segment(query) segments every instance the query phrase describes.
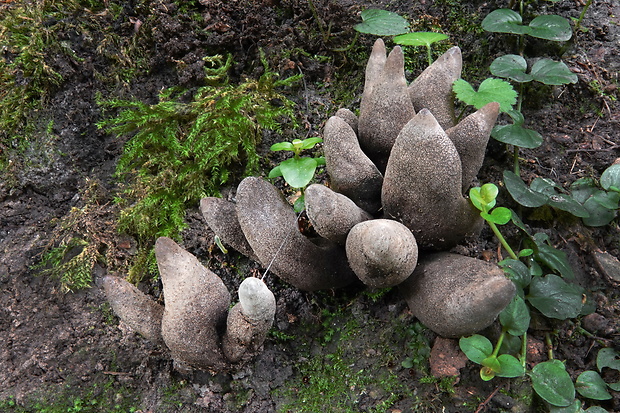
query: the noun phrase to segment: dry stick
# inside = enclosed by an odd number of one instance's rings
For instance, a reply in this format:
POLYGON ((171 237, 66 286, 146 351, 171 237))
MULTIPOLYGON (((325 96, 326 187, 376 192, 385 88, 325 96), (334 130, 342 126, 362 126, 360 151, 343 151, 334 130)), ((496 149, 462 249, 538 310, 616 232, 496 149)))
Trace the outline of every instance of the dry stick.
POLYGON ((568 149, 565 151, 566 153, 581 152, 604 152, 609 151, 620 148, 620 145, 615 145, 607 148, 597 149, 568 149))
POLYGON ((480 403, 475 413, 480 413, 486 406, 490 401, 498 392, 503 386, 503 384, 497 387, 482 403, 480 403))

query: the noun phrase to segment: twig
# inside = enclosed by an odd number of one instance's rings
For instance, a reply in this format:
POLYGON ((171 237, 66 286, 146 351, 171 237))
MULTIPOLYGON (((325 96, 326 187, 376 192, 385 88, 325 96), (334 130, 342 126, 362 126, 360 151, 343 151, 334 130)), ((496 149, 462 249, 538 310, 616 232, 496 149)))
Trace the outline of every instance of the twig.
POLYGON ((498 392, 503 386, 503 384, 497 387, 482 403, 480 403, 475 413, 479 413, 484 410, 486 406, 491 400, 498 392))

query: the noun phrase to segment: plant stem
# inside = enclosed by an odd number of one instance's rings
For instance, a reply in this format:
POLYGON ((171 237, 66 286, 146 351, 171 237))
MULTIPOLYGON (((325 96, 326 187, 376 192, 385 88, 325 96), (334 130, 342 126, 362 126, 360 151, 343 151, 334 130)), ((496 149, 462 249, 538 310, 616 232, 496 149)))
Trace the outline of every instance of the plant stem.
POLYGON ((431 49, 430 45, 427 45, 427 53, 428 65, 430 66, 432 64, 432 60, 431 49))
POLYGON ((575 27, 575 31, 581 30, 580 29, 581 23, 588 9, 592 2, 592 0, 588 0, 585 5, 578 19, 577 20, 575 27))
POLYGON ((519 157, 520 151, 519 146, 515 145, 513 145, 513 167, 515 175, 520 176, 520 172, 519 157))
POLYGON ((522 339, 521 356, 521 363, 524 369, 525 369, 527 356, 527 330, 523 335, 522 339))
POLYGON ((499 337, 491 357, 497 357, 501 346, 503 342, 506 332, 507 331, 503 328, 502 327, 502 331, 499 337))
POLYGON ((550 335, 549 333, 545 333, 545 342, 547 346, 548 356, 549 360, 553 360, 554 359, 553 350, 553 346, 550 335))
POLYGON ((489 225, 500 242, 509 254, 512 259, 517 260, 518 260, 518 257, 509 245, 497 227, 494 222, 487 221, 489 225))

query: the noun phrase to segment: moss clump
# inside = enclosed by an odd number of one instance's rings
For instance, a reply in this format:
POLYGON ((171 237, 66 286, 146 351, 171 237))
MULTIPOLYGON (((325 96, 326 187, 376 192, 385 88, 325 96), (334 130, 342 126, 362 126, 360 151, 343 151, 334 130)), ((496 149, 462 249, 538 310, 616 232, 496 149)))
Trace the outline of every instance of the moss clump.
POLYGON ((238 85, 229 84, 227 73, 232 64, 231 57, 214 56, 206 58, 206 85, 198 89, 189 102, 183 102, 183 91, 173 88, 165 90, 160 94, 158 103, 151 105, 139 101, 111 100, 98 102, 106 109, 118 109, 121 113, 98 123, 98 127, 128 140, 117 166, 117 177, 127 183, 116 200, 122 209, 119 221, 119 229, 135 236, 140 244, 138 258, 130 273, 130 278, 136 282, 147 272, 156 270, 152 244, 157 237, 164 236, 178 239, 185 226, 185 212, 187 207, 197 205, 201 197, 217 195, 221 186, 232 181, 236 171, 245 176, 256 173, 260 164, 256 147, 262 136, 262 130, 280 130, 280 119, 293 116, 292 103, 276 91, 278 87, 291 85, 299 76, 280 79, 269 70, 263 55, 264 74, 257 80, 249 79, 238 85))

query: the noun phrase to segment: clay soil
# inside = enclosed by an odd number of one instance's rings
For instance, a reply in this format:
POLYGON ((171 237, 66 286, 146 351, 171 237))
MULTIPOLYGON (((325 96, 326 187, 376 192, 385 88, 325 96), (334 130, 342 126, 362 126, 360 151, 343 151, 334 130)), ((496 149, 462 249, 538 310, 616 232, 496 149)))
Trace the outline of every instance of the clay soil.
MULTIPOLYGON (((102 3, 96 11, 84 9, 61 20, 45 21, 46 27, 63 24, 57 40, 74 52, 47 56, 45 61, 63 76, 63 82, 45 99, 41 117, 54 120, 51 137, 28 150, 0 187, 0 407, 8 411, 263 412, 288 411, 394 412, 545 411, 544 405, 532 395, 527 379, 481 381, 476 366, 465 362, 452 341, 441 340, 429 331, 413 332, 415 321, 396 290, 373 296, 357 285, 344 291, 302 293, 271 276, 266 279, 276 296, 278 308, 274 327, 259 357, 239 371, 177 373, 166 349, 148 342, 117 320, 107 304, 99 282, 106 273, 119 270, 100 263, 94 267, 92 287, 70 293, 61 290, 59 280, 41 275, 31 267, 39 262, 45 248, 58 242, 59 223, 77 209, 89 208, 88 222, 80 222, 80 228, 110 237, 105 242, 117 248, 120 259, 131 260, 133 240, 130 235, 108 231, 119 213, 112 200, 119 185, 113 173, 125 142, 95 127, 104 114, 96 102, 96 93, 155 103, 160 89, 177 85, 190 90, 202 85, 203 56, 230 52, 236 62, 230 73, 233 81, 260 75, 259 49, 264 50, 273 69, 284 75, 303 73, 304 83, 285 92, 296 104, 300 127, 281 136, 266 135, 259 150, 267 156, 270 143, 295 137, 318 136, 325 121, 341 106, 358 109, 364 67, 374 36, 361 35, 350 52, 337 51, 353 42, 360 11, 367 7, 383 8, 405 15, 422 30, 439 29, 451 34, 450 43, 462 47, 467 75, 489 76, 484 67, 513 46, 507 36, 492 36, 473 29, 491 9, 507 6, 499 2, 313 0, 320 26, 306 0, 208 0, 190 2, 126 0, 113 12, 102 3), (112 33, 143 52, 127 56, 142 59, 142 69, 112 85, 108 76, 127 63, 106 51, 105 36, 112 33), (99 24, 99 30, 79 31, 82 23, 99 24), (453 379, 428 379, 434 376, 451 375, 453 379), (402 367, 405 360, 414 361, 414 367, 402 367)), ((619 155, 620 106, 616 100, 620 57, 620 4, 613 0, 595 0, 561 57, 579 77, 578 84, 530 91, 523 109, 528 123, 545 137, 542 147, 522 152, 522 177, 528 181, 536 176, 549 177, 565 187, 580 177, 598 177, 619 155)), ((617 221, 603 228, 587 228, 577 220, 555 212, 541 218, 524 211, 524 221, 534 230, 548 233, 554 245, 567 253, 582 285, 592 291, 598 308, 594 316, 563 322, 535 322, 530 333, 532 363, 546 359, 545 333, 552 333, 555 358, 564 360, 573 379, 585 369, 595 369, 596 352, 603 347, 618 347, 619 286, 594 262, 596 250, 620 257, 620 238, 617 221)), ((234 252, 224 256, 213 244, 213 234, 205 225, 196 207, 188 212, 189 228, 183 232, 183 245, 219 274, 233 293, 243 277, 263 270, 234 252)), ((503 145, 492 141, 480 180, 500 182, 502 171, 513 167, 503 145)), ((497 241, 485 230, 477 243, 458 247, 456 252, 488 260, 497 260, 497 241)), ((584 5, 570 0, 541 5, 537 10, 577 19, 584 5)), ((557 57, 559 51, 534 42, 529 53, 557 57)), ((620 411, 620 394, 599 404, 609 411, 620 411)), ((145 280, 140 288, 157 296, 157 281, 145 280)), ((21 0, 0 2, 0 13, 6 13, 21 0)), ((512 241, 518 240, 515 228, 507 230, 512 241)), ((265 157, 265 172, 276 159, 265 157)), ((515 208, 507 194, 500 201, 515 208)))

